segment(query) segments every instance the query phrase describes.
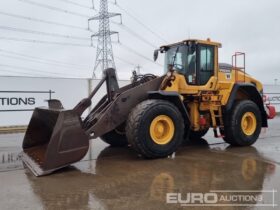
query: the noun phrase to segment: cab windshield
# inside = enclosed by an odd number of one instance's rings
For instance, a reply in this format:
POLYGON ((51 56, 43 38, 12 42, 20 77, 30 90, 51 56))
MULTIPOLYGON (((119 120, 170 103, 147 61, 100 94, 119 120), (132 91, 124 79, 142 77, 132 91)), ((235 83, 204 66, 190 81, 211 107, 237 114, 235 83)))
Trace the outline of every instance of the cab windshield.
POLYGON ((180 45, 182 46, 175 46, 168 49, 165 55, 165 64, 164 66, 165 74, 168 70, 169 65, 172 65, 174 70, 178 71, 177 72, 186 76, 189 83, 191 83, 195 82, 196 68, 196 52, 195 47, 193 47, 185 45, 180 45))

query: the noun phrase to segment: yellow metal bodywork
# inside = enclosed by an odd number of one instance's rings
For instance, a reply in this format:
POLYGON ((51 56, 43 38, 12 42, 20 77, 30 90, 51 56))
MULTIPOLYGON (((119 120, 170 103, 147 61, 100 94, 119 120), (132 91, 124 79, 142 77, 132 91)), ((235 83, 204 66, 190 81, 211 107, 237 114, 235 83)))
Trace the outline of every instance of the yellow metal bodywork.
MULTIPOLYGON (((244 78, 244 72, 239 70, 236 70, 232 69, 230 73, 226 73, 219 69, 218 70, 218 80, 217 89, 223 97, 222 100, 222 105, 226 105, 227 103, 233 87, 235 83, 250 83, 256 86, 256 87, 258 91, 262 91, 263 89, 263 85, 257 80, 251 77, 251 76, 247 74, 246 73, 244 78)), ((241 94, 243 93, 238 93, 238 95, 239 99, 243 99, 247 97, 241 94)))
POLYGON ((173 137, 175 132, 175 128, 173 120, 168 116, 166 115, 160 115, 156 117, 155 117, 151 123, 150 128, 150 135, 152 139, 156 144, 163 145, 167 144, 171 141, 173 137))
MULTIPOLYGON (((180 74, 175 71, 173 74, 173 78, 170 85, 162 89, 165 91, 176 92, 180 94, 182 101, 185 101, 187 105, 190 117, 191 123, 191 130, 198 131, 204 129, 199 123, 200 112, 206 112, 210 113, 210 117, 214 128, 217 126, 216 119, 222 122, 222 116, 221 106, 225 106, 227 104, 233 88, 236 83, 250 83, 256 86, 257 90, 261 92, 263 88, 262 84, 257 80, 253 78, 239 69, 235 68, 224 70, 219 68, 218 57, 218 48, 222 46, 220 43, 209 41, 211 40, 187 40, 182 42, 183 43, 190 41, 194 41, 201 44, 211 45, 215 47, 214 64, 214 74, 205 85, 189 85, 186 80, 185 75, 180 74), (192 96, 193 100, 189 101, 186 101, 189 96, 192 96)), ((237 99, 245 99, 248 97, 241 92, 237 92, 237 99)), ((210 122, 208 122, 206 126, 210 126, 210 122)), ((179 43, 173 44, 178 45, 179 43)))

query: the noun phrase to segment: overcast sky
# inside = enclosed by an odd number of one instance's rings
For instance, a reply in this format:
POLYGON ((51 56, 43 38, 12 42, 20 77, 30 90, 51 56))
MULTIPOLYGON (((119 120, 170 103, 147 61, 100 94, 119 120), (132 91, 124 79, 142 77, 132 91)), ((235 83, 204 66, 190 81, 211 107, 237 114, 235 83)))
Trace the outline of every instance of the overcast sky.
MULTIPOLYGON (((109 3, 109 11, 122 13, 124 26, 111 23, 111 29, 120 32, 120 38, 121 44, 133 49, 143 56, 152 59, 154 47, 183 40, 189 38, 207 39, 208 37, 223 44, 224 48, 220 49, 219 61, 230 63, 232 54, 236 51, 246 52, 246 65, 248 73, 265 83, 274 83, 274 79, 278 79, 280 84, 280 33, 280 14, 279 10, 280 4, 279 0, 210 0, 171 0, 118 0, 119 7, 109 3), (147 26, 152 29, 152 32, 131 17, 120 8, 125 9, 147 26)), ((26 2, 41 3, 88 16, 95 16, 98 12, 72 3, 72 2, 91 7, 91 0, 1 0, 0 5, 0 75, 40 75, 76 77, 91 77, 95 59, 96 48, 89 47, 91 32, 87 31, 87 18, 36 6, 26 2), (77 26, 83 29, 78 29, 31 21, 7 16, 2 13, 13 14, 77 26), (24 29, 79 37, 84 39, 73 39, 12 31, 15 29, 24 29), (49 42, 59 42, 77 44, 86 46, 70 46, 23 42, 25 39, 32 40, 39 40, 49 42), (6 40, 2 38, 20 39, 22 41, 6 40), (4 30, 7 26, 11 30, 4 30)), ((149 73, 162 74, 162 67, 132 52, 117 44, 113 44, 114 53, 117 57, 116 62, 118 74, 121 79, 129 78, 134 67, 139 64, 143 73, 149 73)), ((91 23, 91 30, 98 32, 98 23, 91 23)), ((95 6, 99 10, 99 1, 95 0, 95 6)), ((113 35, 112 40, 118 40, 113 35)), ((118 18, 112 19, 117 22, 118 18)), ((158 61, 162 63, 162 58, 158 61)), ((92 44, 96 45, 96 41, 92 44)))

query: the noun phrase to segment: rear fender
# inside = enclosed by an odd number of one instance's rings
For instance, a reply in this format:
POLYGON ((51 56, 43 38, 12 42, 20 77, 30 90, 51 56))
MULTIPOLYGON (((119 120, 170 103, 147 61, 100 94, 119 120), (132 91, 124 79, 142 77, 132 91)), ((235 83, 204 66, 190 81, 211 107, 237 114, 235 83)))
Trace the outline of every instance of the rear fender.
POLYGON ((266 113, 262 97, 260 93, 254 85, 249 83, 243 83, 241 84, 235 84, 233 88, 227 104, 225 107, 226 112, 227 111, 230 111, 232 108, 237 97, 238 92, 240 91, 248 97, 248 99, 253 101, 259 108, 261 112, 262 118, 262 127, 268 127, 267 118, 267 113, 266 113))

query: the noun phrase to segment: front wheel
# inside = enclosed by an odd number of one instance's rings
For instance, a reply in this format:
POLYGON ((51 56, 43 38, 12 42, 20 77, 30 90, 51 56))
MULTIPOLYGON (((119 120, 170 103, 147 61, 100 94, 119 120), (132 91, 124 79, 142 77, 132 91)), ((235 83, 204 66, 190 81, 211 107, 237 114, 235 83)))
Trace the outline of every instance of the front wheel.
POLYGON ((184 121, 180 112, 176 106, 171 103, 167 101, 161 100, 146 100, 139 104, 133 109, 128 118, 126 129, 126 133, 128 141, 135 150, 142 155, 147 158, 156 158, 165 157, 171 154, 176 151, 178 147, 182 144, 184 131, 184 121))
POLYGON ((236 103, 231 113, 231 116, 227 116, 228 118, 225 123, 225 128, 220 132, 225 134, 224 140, 228 143, 234 146, 248 146, 254 144, 258 138, 261 131, 262 123, 261 113, 258 106, 253 102, 249 100, 245 100, 236 103))
POLYGON ((103 141, 113 147, 124 147, 128 145, 128 142, 125 133, 124 129, 124 125, 122 125, 117 128, 116 129, 109 132, 100 137, 103 141))

